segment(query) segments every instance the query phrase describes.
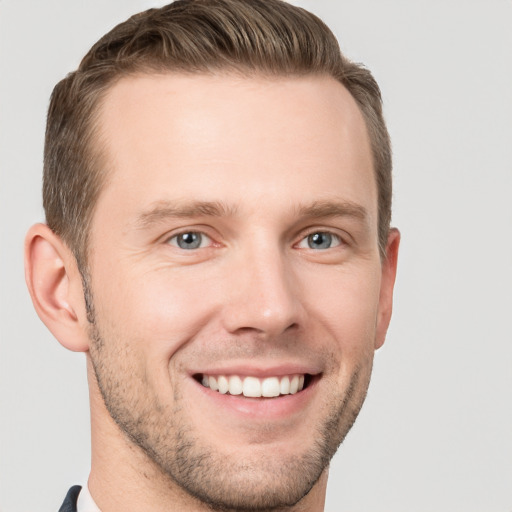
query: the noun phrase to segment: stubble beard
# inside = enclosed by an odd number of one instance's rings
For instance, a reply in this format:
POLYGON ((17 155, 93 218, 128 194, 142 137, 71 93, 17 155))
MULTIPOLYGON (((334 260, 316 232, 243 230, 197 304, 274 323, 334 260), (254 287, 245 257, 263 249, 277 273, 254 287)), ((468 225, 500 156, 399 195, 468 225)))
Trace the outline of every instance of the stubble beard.
POLYGON ((89 313, 91 346, 90 354, 96 381, 107 410, 124 435, 143 452, 150 462, 168 481, 212 510, 220 512, 256 512, 289 510, 306 496, 317 482, 353 424, 365 399, 370 377, 371 367, 354 371, 345 390, 332 392, 327 403, 328 412, 311 436, 315 440, 310 447, 301 453, 276 458, 263 449, 251 460, 241 460, 221 454, 198 438, 184 416, 179 394, 175 388, 173 406, 161 403, 156 395, 148 396, 141 392, 148 384, 147 378, 130 373, 129 362, 120 363, 129 351, 129 347, 115 351, 116 344, 102 336, 96 324, 92 307, 89 313))

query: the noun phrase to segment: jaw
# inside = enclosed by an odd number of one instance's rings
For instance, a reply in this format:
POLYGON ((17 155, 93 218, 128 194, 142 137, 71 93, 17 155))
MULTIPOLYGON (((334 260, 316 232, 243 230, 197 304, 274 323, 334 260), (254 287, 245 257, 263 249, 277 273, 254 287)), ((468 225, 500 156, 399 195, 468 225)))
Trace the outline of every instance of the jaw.
MULTIPOLYGON (((145 438, 142 444, 134 445, 132 426, 114 423, 97 388, 95 393, 91 390, 91 404, 93 424, 93 469, 91 491, 95 497, 111 488, 123 490, 113 509, 123 503, 123 510, 129 512, 146 508, 147 503, 139 503, 139 507, 130 508, 125 505, 130 493, 125 482, 137 482, 137 487, 150 487, 148 493, 142 489, 143 496, 160 496, 162 506, 172 502, 184 504, 182 509, 193 511, 209 510, 221 507, 260 506, 262 511, 285 506, 295 511, 294 503, 308 511, 323 510, 328 463, 356 416, 365 394, 361 392, 370 372, 359 370, 352 376, 343 397, 333 391, 339 388, 325 381, 329 377, 317 376, 299 393, 276 398, 256 398, 225 395, 205 387, 192 376, 185 381, 195 391, 193 396, 184 384, 176 391, 177 405, 170 410, 162 403, 164 417, 154 418, 154 410, 141 414, 138 427, 147 420, 145 432, 138 431, 139 439, 145 438), (310 421, 320 415, 324 416, 321 424, 310 421), (102 411, 103 420, 97 416, 102 411), (139 478, 144 473, 148 478, 139 478)), ((131 496, 134 505, 141 496, 131 496)), ((92 372, 91 384, 97 380, 92 372)))

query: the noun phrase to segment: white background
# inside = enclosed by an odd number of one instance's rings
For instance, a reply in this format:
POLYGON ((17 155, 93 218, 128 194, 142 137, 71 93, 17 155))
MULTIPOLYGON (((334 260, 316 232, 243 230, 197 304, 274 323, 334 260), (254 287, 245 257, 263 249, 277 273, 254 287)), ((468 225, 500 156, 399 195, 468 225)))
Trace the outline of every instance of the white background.
MULTIPOLYGON (((395 157, 395 202, 393 222, 403 234, 394 316, 387 342, 378 354, 368 399, 355 426, 332 463, 327 503, 328 512, 512 512, 512 2, 508 0, 346 0, 307 0, 299 3, 320 15, 334 29, 347 56, 364 63, 373 71, 382 88, 395 157)), ((84 53, 103 33, 132 13, 163 3, 146 0, 0 0, 0 338, 0 512, 56 511, 69 485, 86 480, 89 464, 89 427, 84 355, 67 353, 50 335, 34 313, 24 284, 22 258, 23 235, 30 224, 43 219, 40 195, 45 112, 53 85, 77 65, 84 53)))

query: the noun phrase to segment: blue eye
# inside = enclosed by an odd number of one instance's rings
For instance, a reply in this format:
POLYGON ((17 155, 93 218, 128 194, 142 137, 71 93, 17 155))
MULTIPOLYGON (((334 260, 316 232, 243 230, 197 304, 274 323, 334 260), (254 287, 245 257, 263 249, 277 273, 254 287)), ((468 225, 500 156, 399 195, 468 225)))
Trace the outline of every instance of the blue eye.
POLYGON ((332 248, 341 245, 341 239, 337 235, 327 232, 319 232, 321 231, 312 233, 303 239, 299 244, 299 248, 306 248, 318 250, 323 250, 332 248))
POLYGON ((210 242, 210 238, 203 234, 204 233, 190 231, 192 232, 187 232, 176 235, 169 239, 169 244, 178 247, 185 250, 191 250, 201 248, 210 242))

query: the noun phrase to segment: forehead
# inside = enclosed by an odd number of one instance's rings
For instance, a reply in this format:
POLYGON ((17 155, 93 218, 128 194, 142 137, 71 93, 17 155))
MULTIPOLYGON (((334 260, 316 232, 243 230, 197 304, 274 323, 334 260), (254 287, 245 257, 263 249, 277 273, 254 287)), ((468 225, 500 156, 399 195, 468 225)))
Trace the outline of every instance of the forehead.
POLYGON ((288 202, 330 199, 331 195, 341 194, 340 199, 361 204, 376 217, 376 190, 370 145, 363 117, 353 98, 340 83, 327 76, 283 77, 242 77, 234 75, 168 74, 124 77, 110 89, 103 101, 99 117, 100 135, 103 139, 109 176, 99 201, 124 201, 134 207, 172 198, 235 202, 237 206, 282 198, 284 191, 288 202))

